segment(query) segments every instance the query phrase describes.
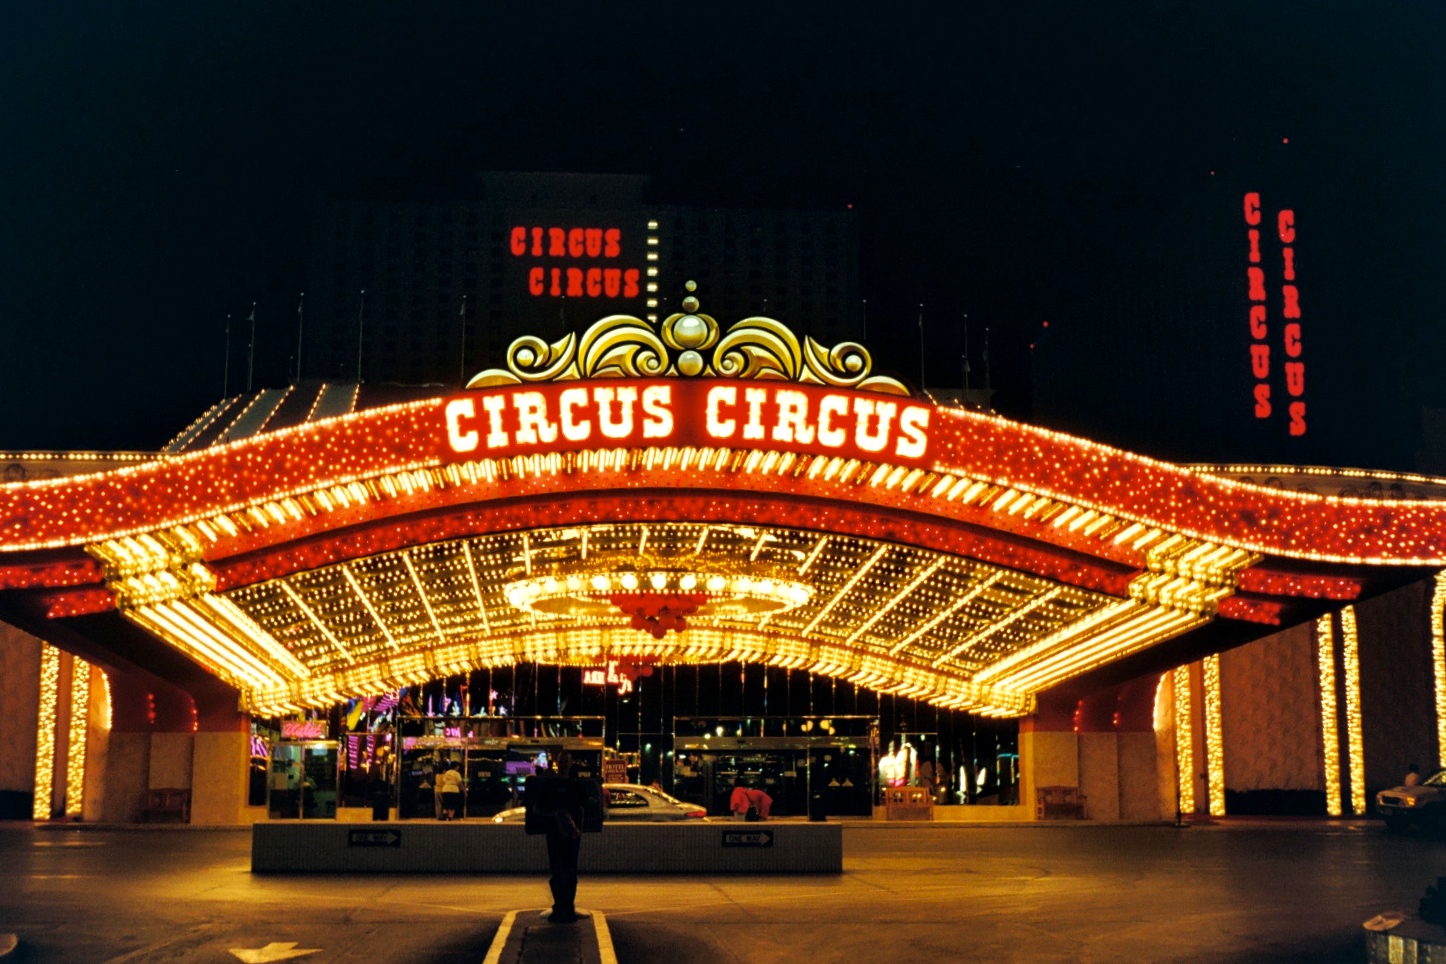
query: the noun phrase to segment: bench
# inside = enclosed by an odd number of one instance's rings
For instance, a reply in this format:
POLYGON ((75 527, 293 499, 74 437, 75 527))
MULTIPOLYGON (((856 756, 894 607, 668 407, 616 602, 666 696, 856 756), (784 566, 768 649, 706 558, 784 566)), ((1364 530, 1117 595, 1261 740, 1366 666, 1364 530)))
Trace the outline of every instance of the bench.
POLYGON ((143 800, 141 810, 141 821, 147 823, 190 823, 191 790, 183 788, 160 788, 146 791, 143 800))
POLYGON ((1040 786, 1036 792, 1036 819, 1085 819, 1085 796, 1076 786, 1040 786))

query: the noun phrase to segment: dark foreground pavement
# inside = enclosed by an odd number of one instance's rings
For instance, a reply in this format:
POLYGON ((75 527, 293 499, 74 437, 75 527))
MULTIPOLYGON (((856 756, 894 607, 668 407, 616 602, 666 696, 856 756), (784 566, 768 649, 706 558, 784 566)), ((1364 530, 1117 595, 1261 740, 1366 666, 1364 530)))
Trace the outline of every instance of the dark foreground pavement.
MULTIPOLYGON (((1281 822, 1192 827, 850 827, 845 834, 845 874, 819 877, 596 877, 582 881, 578 905, 604 912, 621 964, 867 960, 1347 962, 1365 959, 1361 922, 1384 909, 1412 910, 1426 885, 1446 872, 1446 840, 1386 835, 1376 825, 1281 822)), ((15 931, 23 942, 15 960, 57 962, 231 962, 311 949, 301 962, 482 964, 499 924, 510 911, 537 909, 548 901, 541 877, 391 876, 253 876, 248 870, 249 832, 196 830, 36 831, 25 825, 0 830, 0 932, 15 931)))

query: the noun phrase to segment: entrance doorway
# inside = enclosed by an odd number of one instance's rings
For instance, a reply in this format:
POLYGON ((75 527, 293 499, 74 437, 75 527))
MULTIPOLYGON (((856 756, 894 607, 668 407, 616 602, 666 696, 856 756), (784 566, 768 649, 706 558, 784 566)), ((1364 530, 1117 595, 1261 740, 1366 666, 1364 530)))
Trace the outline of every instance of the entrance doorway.
POLYGON ((336 819, 337 793, 339 775, 339 745, 334 741, 288 742, 275 743, 271 752, 267 806, 269 819, 336 819))

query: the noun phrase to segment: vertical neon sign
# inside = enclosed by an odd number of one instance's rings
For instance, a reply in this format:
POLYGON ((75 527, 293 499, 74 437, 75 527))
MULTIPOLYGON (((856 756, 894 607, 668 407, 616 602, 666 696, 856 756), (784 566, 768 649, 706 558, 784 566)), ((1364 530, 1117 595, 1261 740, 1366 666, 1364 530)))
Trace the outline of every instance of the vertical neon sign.
POLYGON ((1295 437, 1306 433, 1306 404, 1304 400, 1305 364, 1300 359, 1302 348, 1299 295, 1296 280, 1294 243, 1296 238, 1295 216, 1293 210, 1283 209, 1277 214, 1277 231, 1282 247, 1282 316, 1286 323, 1283 328, 1283 347, 1288 360, 1284 364, 1287 394, 1291 397, 1288 408, 1289 418, 1289 433, 1295 437))
MULTIPOLYGON (((1270 418, 1275 411, 1271 381, 1272 370, 1267 307, 1267 291, 1260 225, 1263 221, 1260 193, 1248 191, 1243 198, 1243 213, 1247 228, 1248 251, 1247 288, 1251 372, 1255 382, 1253 387, 1254 417, 1261 420, 1270 418)), ((1283 320, 1282 345, 1286 360, 1283 365, 1287 399, 1288 431, 1291 436, 1304 436, 1307 428, 1304 395, 1305 376, 1299 292, 1296 282, 1295 250, 1296 228, 1294 210, 1281 208, 1276 217, 1276 234, 1281 245, 1280 313, 1283 320)))
POLYGON ((1244 197, 1244 218, 1248 227, 1247 236, 1249 244, 1247 275, 1248 286, 1251 372, 1255 380, 1253 390, 1255 419, 1268 419, 1272 413, 1270 376, 1270 349, 1266 339, 1268 334, 1265 277, 1261 254, 1259 226, 1261 222, 1260 199, 1258 192, 1249 192, 1244 197))

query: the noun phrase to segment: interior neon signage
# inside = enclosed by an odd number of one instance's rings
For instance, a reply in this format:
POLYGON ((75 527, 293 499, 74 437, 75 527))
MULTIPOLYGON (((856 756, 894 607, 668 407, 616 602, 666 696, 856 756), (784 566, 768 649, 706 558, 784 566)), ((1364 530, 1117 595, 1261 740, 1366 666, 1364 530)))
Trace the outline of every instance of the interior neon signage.
POLYGON ((648 381, 532 386, 516 389, 480 391, 449 400, 443 409, 449 448, 459 455, 513 455, 527 452, 638 445, 735 446, 823 451, 854 458, 917 463, 928 455, 931 407, 902 397, 801 385, 660 379, 648 381))
MULTIPOLYGON (((527 281, 529 294, 535 297, 600 298, 637 298, 641 292, 641 271, 637 268, 601 264, 579 265, 535 264, 528 269, 527 281)), ((509 232, 509 250, 514 257, 561 259, 576 262, 584 259, 610 261, 623 257, 622 230, 616 227, 550 227, 517 225, 509 232)))

